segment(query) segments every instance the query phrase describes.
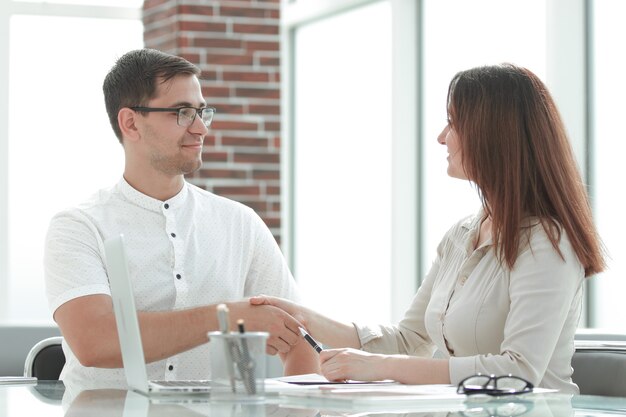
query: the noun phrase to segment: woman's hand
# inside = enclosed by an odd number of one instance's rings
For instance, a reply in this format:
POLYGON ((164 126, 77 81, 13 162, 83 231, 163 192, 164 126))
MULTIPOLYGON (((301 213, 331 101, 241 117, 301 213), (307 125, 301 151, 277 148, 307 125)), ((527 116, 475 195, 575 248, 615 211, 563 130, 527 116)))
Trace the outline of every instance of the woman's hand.
POLYGON ((338 349, 324 350, 320 353, 321 367, 322 374, 330 381, 354 380, 363 381, 373 381, 389 379, 388 369, 394 357, 387 355, 374 354, 350 348, 338 349))
POLYGON ((303 326, 313 338, 327 346, 359 348, 361 345, 355 327, 350 323, 344 323, 336 321, 304 306, 285 299, 271 296, 261 295, 249 298, 249 303, 253 306, 271 306, 282 310, 291 316, 303 326))

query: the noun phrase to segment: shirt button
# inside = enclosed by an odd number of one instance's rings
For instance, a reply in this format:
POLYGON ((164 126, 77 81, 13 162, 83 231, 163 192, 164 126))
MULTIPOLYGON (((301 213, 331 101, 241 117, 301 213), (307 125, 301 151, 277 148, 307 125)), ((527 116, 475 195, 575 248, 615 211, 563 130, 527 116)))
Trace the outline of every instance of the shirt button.
POLYGON ((176 274, 176 278, 180 280, 182 277, 180 274, 176 274))
POLYGON ((164 206, 165 209, 168 209, 169 208, 169 204, 167 203, 165 203, 164 206))
POLYGON ((169 371, 172 371, 174 369, 173 365, 169 365, 168 368, 169 371))
POLYGON ((171 237, 175 238, 176 236, 176 234, 174 233, 169 234, 171 235, 171 237))
POLYGON ((467 280, 467 276, 462 276, 460 279, 460 283, 463 285, 467 280))

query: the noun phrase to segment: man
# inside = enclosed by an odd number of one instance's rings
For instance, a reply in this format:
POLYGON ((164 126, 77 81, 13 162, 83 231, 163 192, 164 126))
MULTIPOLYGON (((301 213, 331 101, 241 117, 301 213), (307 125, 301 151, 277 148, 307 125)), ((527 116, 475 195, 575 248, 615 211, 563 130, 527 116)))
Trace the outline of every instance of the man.
POLYGON ((201 167, 202 146, 215 110, 205 103, 198 78, 199 69, 184 59, 153 50, 144 49, 129 52, 120 58, 106 77, 103 86, 107 111, 112 127, 124 149, 125 163, 123 178, 112 188, 100 191, 86 203, 58 214, 51 221, 45 246, 45 271, 47 294, 53 315, 65 339, 64 350, 68 360, 60 378, 71 380, 124 380, 121 357, 105 264, 103 241, 122 232, 126 238, 130 273, 133 283, 149 378, 169 380, 209 378, 207 332, 217 330, 216 304, 228 301, 231 320, 243 318, 249 330, 270 332, 267 348, 269 354, 279 353, 284 362, 286 374, 314 372, 319 369, 315 352, 304 343, 299 343, 298 321, 272 306, 252 307, 242 298, 259 293, 296 298, 295 284, 277 245, 264 223, 252 210, 238 203, 209 193, 187 183, 183 177, 201 167))

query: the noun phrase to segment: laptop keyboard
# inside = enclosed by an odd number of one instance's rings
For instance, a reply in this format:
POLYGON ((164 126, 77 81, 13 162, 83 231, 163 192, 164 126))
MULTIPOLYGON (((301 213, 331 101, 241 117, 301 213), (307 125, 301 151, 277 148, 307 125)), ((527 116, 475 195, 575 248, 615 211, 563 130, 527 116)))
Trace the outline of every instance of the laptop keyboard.
POLYGON ((162 380, 164 381, 150 381, 154 384, 165 387, 210 387, 210 380, 174 380, 168 381, 162 380))

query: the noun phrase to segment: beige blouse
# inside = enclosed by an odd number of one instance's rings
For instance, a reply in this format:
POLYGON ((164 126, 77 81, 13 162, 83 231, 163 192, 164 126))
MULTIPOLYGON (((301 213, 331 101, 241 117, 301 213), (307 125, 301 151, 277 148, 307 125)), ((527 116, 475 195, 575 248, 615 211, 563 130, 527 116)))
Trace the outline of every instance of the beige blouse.
POLYGON ((401 322, 393 326, 372 326, 355 324, 363 350, 388 354, 397 353, 429 357, 437 350, 439 357, 450 358, 449 366, 451 383, 456 384, 466 377, 477 373, 501 375, 512 374, 525 378, 537 386, 555 389, 568 393, 578 393, 578 386, 571 381, 571 361, 574 351, 574 336, 582 309, 584 270, 575 253, 567 236, 563 233, 559 246, 564 259, 555 251, 540 223, 535 219, 523 226, 529 233, 522 239, 519 255, 512 270, 501 264, 495 256, 491 239, 475 250, 482 215, 482 211, 475 216, 461 221, 449 230, 438 247, 437 256, 430 271, 401 322))

